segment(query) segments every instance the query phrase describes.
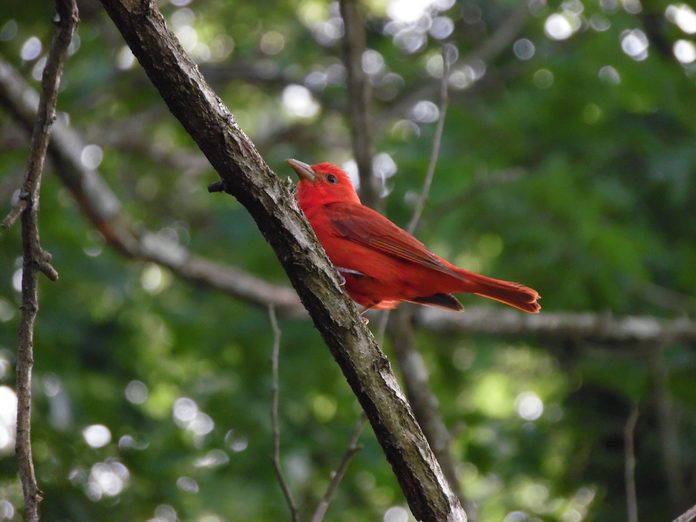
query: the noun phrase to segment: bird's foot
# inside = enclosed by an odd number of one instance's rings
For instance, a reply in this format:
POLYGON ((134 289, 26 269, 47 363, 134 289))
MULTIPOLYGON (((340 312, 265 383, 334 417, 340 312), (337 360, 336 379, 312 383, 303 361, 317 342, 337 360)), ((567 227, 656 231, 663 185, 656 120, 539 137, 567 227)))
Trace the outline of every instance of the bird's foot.
POLYGON ((359 271, 347 268, 341 267, 335 267, 341 279, 341 286, 345 286, 346 281, 345 276, 359 277, 363 277, 366 275, 359 271))
POLYGON ((346 283, 346 280, 339 269, 337 272, 339 279, 339 283, 341 287, 345 287, 346 283))
POLYGON ((363 315, 375 306, 375 304, 371 304, 373 305, 368 305, 364 306, 362 310, 360 312, 360 316, 364 324, 367 325, 369 324, 369 319, 363 315))

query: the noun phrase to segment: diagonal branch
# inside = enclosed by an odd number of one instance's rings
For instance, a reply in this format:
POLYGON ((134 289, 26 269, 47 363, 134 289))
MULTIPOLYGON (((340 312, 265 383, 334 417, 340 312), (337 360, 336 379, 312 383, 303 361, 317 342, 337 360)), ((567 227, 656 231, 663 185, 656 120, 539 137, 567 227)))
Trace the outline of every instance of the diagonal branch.
POLYGON ((51 264, 50 254, 41 247, 39 234, 38 217, 41 181, 51 126, 55 118, 55 109, 63 65, 71 39, 78 22, 78 11, 74 0, 57 0, 55 5, 57 20, 41 83, 42 89, 39 101, 38 111, 32 134, 30 152, 25 179, 17 206, 2 224, 9 226, 21 214, 23 257, 22 282, 22 313, 19 327, 16 371, 17 413, 16 438, 16 452, 24 499, 24 519, 30 522, 39 521, 38 504, 43 499, 36 480, 33 462, 31 440, 31 419, 32 397, 31 390, 33 358, 34 327, 38 311, 38 271, 42 272, 53 281, 58 280, 58 274, 51 264))
POLYGON ((388 361, 361 320, 355 306, 342 291, 337 275, 308 224, 303 220, 288 186, 271 171, 222 101, 208 86, 196 66, 182 49, 175 37, 168 29, 155 3, 148 0, 100 0, 171 111, 191 135, 223 180, 226 191, 233 195, 246 207, 275 252, 362 406, 386 455, 394 470, 414 515, 421 520, 465 520, 466 516, 457 498, 452 492, 395 379, 388 361))
MULTIPOLYGON (((145 229, 136 228, 129 216, 124 213, 122 204, 97 170, 87 169, 82 163, 80 157, 86 143, 72 128, 66 126, 60 121, 55 121, 48 152, 56 168, 57 175, 70 191, 85 215, 100 233, 109 246, 128 258, 154 262, 169 269, 181 278, 192 283, 214 288, 227 294, 259 307, 275 306, 278 312, 287 315, 306 315, 294 290, 286 286, 272 284, 234 267, 223 265, 190 252, 182 245, 166 237, 145 229)), ((10 64, 0 59, 0 104, 28 131, 37 115, 38 96, 10 64)))
POLYGON ((685 512, 673 520, 672 522, 691 522, 696 519, 696 504, 689 509, 685 512))

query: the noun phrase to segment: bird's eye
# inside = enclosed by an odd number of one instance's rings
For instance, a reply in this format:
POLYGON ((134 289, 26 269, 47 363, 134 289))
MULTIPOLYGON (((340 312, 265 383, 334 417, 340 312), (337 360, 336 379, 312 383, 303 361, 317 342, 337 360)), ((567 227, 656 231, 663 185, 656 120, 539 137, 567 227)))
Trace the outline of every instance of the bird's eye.
POLYGON ((335 175, 331 174, 329 174, 326 179, 327 179, 328 182, 334 184, 337 182, 337 179, 335 175))

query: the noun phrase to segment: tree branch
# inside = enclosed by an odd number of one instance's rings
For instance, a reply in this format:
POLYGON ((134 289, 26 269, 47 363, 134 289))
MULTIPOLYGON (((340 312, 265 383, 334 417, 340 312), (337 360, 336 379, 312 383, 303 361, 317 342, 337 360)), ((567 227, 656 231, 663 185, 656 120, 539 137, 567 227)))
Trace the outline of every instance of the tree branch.
POLYGON ((374 154, 372 139, 372 125, 370 121, 368 108, 370 96, 370 87, 367 76, 362 67, 362 57, 365 50, 365 32, 363 15, 358 0, 339 0, 340 10, 344 22, 345 34, 343 39, 344 59, 347 71, 348 85, 348 106, 353 152, 358 168, 360 180, 360 195, 363 203, 372 208, 378 208, 380 204, 380 187, 371 167, 374 154))
POLYGON ((650 342, 670 342, 679 341, 696 343, 696 323, 685 317, 667 320, 663 320, 650 316, 621 316, 615 317, 610 314, 584 313, 559 313, 547 312, 538 315, 520 314, 512 310, 504 310, 485 307, 469 307, 464 312, 456 313, 424 308, 418 311, 414 319, 417 326, 442 333, 460 333, 520 336, 525 335, 547 339, 569 339, 581 341, 611 344, 650 342))
MULTIPOLYGON (((144 229, 135 229, 131 219, 122 210, 122 204, 97 171, 88 170, 81 163, 80 154, 86 143, 74 130, 57 121, 53 125, 48 151, 59 177, 75 198, 82 211, 102 235, 109 246, 128 258, 153 262, 165 267, 183 280, 222 292, 242 301, 264 309, 272 304, 281 315, 306 316, 296 292, 288 286, 270 283, 234 266, 223 265, 188 251, 184 246, 144 229)), ((421 309, 416 315, 416 326, 436 332, 465 332, 472 334, 537 336, 549 339, 572 339, 613 344, 637 341, 659 342, 673 339, 696 343, 696 324, 686 317, 670 320, 650 316, 624 317, 593 313, 546 313, 536 316, 525 316, 493 307, 475 306, 458 315, 435 309, 421 309)), ((0 103, 19 124, 30 131, 37 114, 38 95, 7 62, 0 59, 0 103)), ((512 171, 495 177, 495 183, 512 181, 522 174, 512 171)), ((470 190, 461 194, 462 198, 488 186, 485 177, 470 190)), ((430 220, 430 212, 423 220, 430 220)))
POLYGON ((24 520, 31 522, 39 521, 38 506, 43 497, 36 480, 33 462, 31 440, 31 419, 32 397, 31 390, 33 358, 34 327, 38 311, 38 271, 42 272, 53 281, 58 280, 58 274, 50 263, 51 256, 41 247, 39 234, 38 217, 41 180, 51 126, 55 118, 55 109, 63 65, 73 33, 78 23, 78 11, 74 0, 56 0, 55 6, 57 19, 53 33, 51 45, 42 77, 42 89, 39 101, 38 112, 32 133, 30 153, 25 180, 21 189, 19 203, 2 224, 10 226, 21 212, 23 256, 22 281, 22 313, 19 327, 16 372, 17 414, 16 437, 16 452, 24 499, 24 520))
MULTIPOLYGON (((101 176, 99 171, 86 169, 79 158, 86 143, 74 130, 57 121, 54 126, 49 147, 49 153, 60 179, 73 195, 82 211, 100 233, 108 245, 128 258, 156 263, 169 269, 179 277, 192 283, 214 288, 263 309, 272 304, 280 314, 297 316, 307 315, 295 291, 287 286, 275 285, 234 267, 223 265, 190 252, 181 244, 155 232, 136 228, 129 216, 123 212, 123 205, 101 176)), ((9 63, 0 60, 0 103, 25 129, 30 129, 37 113, 38 96, 9 63)))
POLYGON ((336 273, 308 225, 301 215, 287 185, 276 177, 263 160, 222 101, 209 87, 194 64, 181 48, 175 37, 169 32, 155 3, 149 0, 100 0, 172 112, 195 140, 225 183, 226 190, 235 196, 247 209, 274 250, 362 406, 399 481, 414 515, 423 520, 465 520, 466 516, 458 500, 451 490, 397 383, 387 360, 362 322, 355 306, 343 293, 336 273))
POLYGON ((673 522, 690 522, 696 519, 696 504, 689 509, 685 512, 673 520, 673 522))
POLYGON ((274 337, 271 360, 272 364, 271 412, 271 424, 273 439, 273 447, 272 460, 276 476, 291 514, 291 520, 294 522, 299 522, 299 512, 291 491, 284 477, 282 470, 280 456, 280 429, 278 417, 279 387, 279 357, 281 334, 274 308, 271 304, 268 308, 268 313, 274 337))
POLYGON ((638 406, 634 404, 624 427, 624 431, 625 479, 627 514, 627 522, 638 522, 638 511, 636 490, 635 477, 635 472, 636 462, 634 444, 634 436, 635 428, 639 413, 638 406))

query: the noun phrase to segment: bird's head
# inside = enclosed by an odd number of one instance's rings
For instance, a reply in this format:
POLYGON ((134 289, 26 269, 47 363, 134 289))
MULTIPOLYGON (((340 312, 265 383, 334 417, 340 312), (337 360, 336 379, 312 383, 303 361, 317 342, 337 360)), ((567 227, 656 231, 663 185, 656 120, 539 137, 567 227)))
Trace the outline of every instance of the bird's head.
POLYGON ((330 163, 321 163, 312 165, 293 159, 288 159, 288 163, 299 177, 297 197, 299 206, 304 209, 311 205, 324 204, 335 202, 349 202, 360 203, 359 198, 347 174, 340 168, 330 163))

